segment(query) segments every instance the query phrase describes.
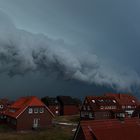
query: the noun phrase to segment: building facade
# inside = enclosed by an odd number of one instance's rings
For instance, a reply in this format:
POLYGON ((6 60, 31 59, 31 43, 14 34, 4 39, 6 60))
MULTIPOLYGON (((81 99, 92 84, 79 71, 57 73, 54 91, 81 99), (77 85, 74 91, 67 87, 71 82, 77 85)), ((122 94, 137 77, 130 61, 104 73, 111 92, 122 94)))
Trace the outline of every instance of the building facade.
POLYGON ((96 119, 94 120, 101 119, 112 119, 120 116, 122 112, 119 107, 119 105, 117 101, 114 97, 98 96, 87 96, 85 99, 80 112, 80 118, 83 119, 96 119))
POLYGON ((7 109, 12 103, 12 102, 5 98, 1 99, 0 100, 0 123, 5 123, 6 119, 6 116, 4 114, 7 109))
POLYGON ((54 97, 50 97, 46 96, 48 97, 44 97, 41 99, 44 104, 48 107, 55 116, 59 116, 60 114, 60 103, 56 100, 58 99, 54 97))
POLYGON ((44 128, 49 127, 52 123, 52 119, 54 116, 52 112, 46 106, 46 105, 41 102, 41 100, 34 96, 30 96, 32 97, 23 97, 14 102, 11 106, 9 106, 5 113, 4 113, 6 117, 7 125, 8 125, 13 128, 17 130, 28 130, 40 128, 44 128))
POLYGON ((57 96, 57 99, 60 104, 60 115, 74 115, 79 114, 80 110, 80 101, 69 96, 57 96))
POLYGON ((109 94, 105 94, 105 96, 110 97, 114 97, 115 99, 119 104, 120 109, 123 111, 124 111, 125 115, 125 117, 131 117, 136 108, 140 105, 140 103, 136 97, 135 97, 131 94, 115 94, 109 93, 111 94, 107 93, 109 94))

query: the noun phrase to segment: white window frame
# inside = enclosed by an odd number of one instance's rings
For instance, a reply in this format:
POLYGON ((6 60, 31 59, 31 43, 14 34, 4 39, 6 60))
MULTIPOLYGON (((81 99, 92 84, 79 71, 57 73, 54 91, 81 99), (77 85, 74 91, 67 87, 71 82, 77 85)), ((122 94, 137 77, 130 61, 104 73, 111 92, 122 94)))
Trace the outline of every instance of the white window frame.
POLYGON ((3 109, 4 107, 4 105, 0 105, 0 109, 3 109))
POLYGON ((128 109, 131 109, 132 108, 131 105, 128 105, 128 109))
POLYGON ((135 100, 132 100, 133 103, 135 103, 135 100))
POLYGON ((115 102, 116 104, 116 100, 112 100, 114 104, 115 102))
POLYGON ((93 115, 91 111, 89 114, 89 118, 92 119, 93 117, 93 115))
POLYGON ((32 114, 33 112, 33 108, 29 108, 28 111, 29 114, 32 114))
POLYGON ((104 106, 100 106, 100 109, 104 109, 104 106))
POLYGON ((39 113, 44 113, 44 108, 43 107, 39 109, 39 113))
POLYGON ((39 111, 38 108, 34 108, 34 112, 36 115, 39 111))

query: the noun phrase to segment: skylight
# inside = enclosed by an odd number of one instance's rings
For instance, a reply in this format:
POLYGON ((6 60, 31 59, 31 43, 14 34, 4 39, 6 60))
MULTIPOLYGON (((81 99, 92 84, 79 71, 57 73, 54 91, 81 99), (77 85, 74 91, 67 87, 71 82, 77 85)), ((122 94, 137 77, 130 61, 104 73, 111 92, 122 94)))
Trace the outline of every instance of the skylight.
POLYGON ((95 100, 92 100, 93 103, 95 103, 95 100))
POLYGON ((133 103, 135 103, 135 100, 132 100, 133 103))
POLYGON ((113 103, 116 103, 115 99, 114 101, 113 99, 113 103))

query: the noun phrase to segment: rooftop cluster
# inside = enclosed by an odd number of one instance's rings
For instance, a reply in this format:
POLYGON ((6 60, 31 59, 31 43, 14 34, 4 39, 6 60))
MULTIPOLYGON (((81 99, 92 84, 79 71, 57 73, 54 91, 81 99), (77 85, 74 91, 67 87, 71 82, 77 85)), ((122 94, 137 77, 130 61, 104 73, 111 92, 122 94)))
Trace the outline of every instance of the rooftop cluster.
POLYGON ((77 128, 77 130, 74 136, 74 140, 123 140, 127 140, 138 139, 140 136, 140 132, 139 134, 140 128, 140 103, 138 99, 132 95, 130 94, 116 94, 110 93, 102 96, 89 96, 85 97, 85 99, 81 108, 80 115, 81 120, 77 128))

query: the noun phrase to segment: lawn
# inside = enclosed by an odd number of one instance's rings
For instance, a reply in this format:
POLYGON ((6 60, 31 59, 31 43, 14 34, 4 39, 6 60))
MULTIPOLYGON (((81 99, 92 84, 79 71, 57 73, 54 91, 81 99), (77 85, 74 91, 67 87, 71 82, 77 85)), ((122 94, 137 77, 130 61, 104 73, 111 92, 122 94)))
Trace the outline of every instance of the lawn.
MULTIPOLYGON (((13 130, 12 130, 6 126, 2 125, 0 127, 0 140, 72 140, 74 133, 73 131, 72 133, 72 129, 77 128, 74 126, 56 125, 51 126, 50 128, 46 128, 45 130, 26 131, 17 132, 13 130)), ((70 122, 77 123, 79 119, 78 118, 80 117, 76 116, 64 116, 62 117, 60 116, 55 118, 55 121, 64 122, 68 122, 68 123, 70 122)))
POLYGON ((44 130, 29 131, 23 132, 25 131, 18 132, 12 131, 6 132, 8 131, 4 132, 0 132, 0 140, 72 140, 72 139, 74 132, 72 132, 73 127, 71 126, 53 126, 44 130))
POLYGON ((79 114, 78 115, 64 116, 59 116, 55 117, 54 121, 55 120, 61 122, 74 123, 78 123, 80 119, 79 114))

